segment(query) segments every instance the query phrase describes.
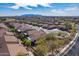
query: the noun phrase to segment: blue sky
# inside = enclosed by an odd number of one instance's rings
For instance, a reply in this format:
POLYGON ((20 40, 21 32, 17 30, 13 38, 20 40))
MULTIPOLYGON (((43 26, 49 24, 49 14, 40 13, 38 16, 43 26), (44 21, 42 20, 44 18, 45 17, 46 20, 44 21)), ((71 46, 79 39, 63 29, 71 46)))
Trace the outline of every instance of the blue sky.
POLYGON ((25 14, 39 14, 49 16, 79 16, 79 3, 27 3, 29 4, 25 3, 0 3, 0 16, 13 16, 25 14))

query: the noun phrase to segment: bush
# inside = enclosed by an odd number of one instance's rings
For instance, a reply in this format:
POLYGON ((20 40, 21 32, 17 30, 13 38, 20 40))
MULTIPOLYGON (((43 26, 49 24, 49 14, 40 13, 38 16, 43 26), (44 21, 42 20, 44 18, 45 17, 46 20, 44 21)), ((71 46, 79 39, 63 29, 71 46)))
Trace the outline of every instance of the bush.
POLYGON ((9 27, 12 32, 16 32, 17 31, 15 27, 13 26, 9 26, 9 27))
POLYGON ((33 41, 27 39, 23 39, 21 43, 28 46, 31 46, 31 42, 33 41))
POLYGON ((17 32, 16 37, 17 37, 21 39, 22 41, 22 39, 26 39, 27 37, 27 36, 23 34, 18 34, 17 32))
POLYGON ((57 45, 57 47, 63 46, 65 43, 65 41, 64 40, 57 40, 53 42, 57 45))

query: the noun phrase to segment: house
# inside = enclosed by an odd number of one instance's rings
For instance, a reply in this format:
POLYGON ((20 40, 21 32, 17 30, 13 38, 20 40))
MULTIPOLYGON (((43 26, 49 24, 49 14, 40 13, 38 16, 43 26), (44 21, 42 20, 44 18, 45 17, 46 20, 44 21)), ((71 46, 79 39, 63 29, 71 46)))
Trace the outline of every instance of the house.
POLYGON ((56 28, 58 27, 54 25, 50 25, 46 28, 49 30, 51 30, 56 28))
POLYGON ((16 20, 17 19, 10 18, 6 18, 6 22, 15 22, 16 20))
POLYGON ((47 29, 48 28, 48 24, 43 24, 42 27, 43 28, 47 29))
POLYGON ((32 41, 36 40, 37 39, 46 35, 46 33, 42 30, 36 31, 38 30, 32 29, 34 30, 27 31, 28 34, 32 41))
POLYGON ((57 28, 60 30, 64 31, 68 31, 68 29, 63 25, 59 25, 57 28))
POLYGON ((4 37, 5 33, 5 30, 2 28, 0 28, 0 56, 9 56, 10 54, 8 50, 8 48, 4 37))

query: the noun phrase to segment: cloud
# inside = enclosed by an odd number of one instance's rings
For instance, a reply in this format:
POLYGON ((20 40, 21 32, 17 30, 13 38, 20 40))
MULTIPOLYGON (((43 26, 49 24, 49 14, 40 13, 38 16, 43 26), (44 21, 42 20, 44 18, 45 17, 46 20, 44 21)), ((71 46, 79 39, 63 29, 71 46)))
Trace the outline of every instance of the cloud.
MULTIPOLYGON (((40 5, 46 7, 51 7, 49 4, 53 3, 53 0, 26 0, 26 2, 24 3, 15 3, 15 5, 10 7, 11 8, 15 9, 19 9, 21 7, 28 9, 32 9, 29 7, 28 6, 38 7, 36 6, 40 5)), ((21 0, 23 1, 25 0, 21 0)))
POLYGON ((21 6, 16 4, 16 5, 9 7, 10 8, 15 9, 19 9, 21 7, 31 10, 32 9, 26 6, 21 6))
POLYGON ((79 10, 79 7, 69 7, 64 10, 66 11, 75 11, 79 10))
POLYGON ((53 9, 52 12, 55 13, 64 13, 64 10, 60 9, 55 10, 57 9, 53 9))
POLYGON ((77 14, 79 10, 79 7, 75 7, 77 6, 73 7, 69 7, 62 9, 54 9, 50 11, 54 14, 52 15, 59 16, 74 16, 79 14, 77 14))
POLYGON ((12 6, 8 8, 18 9, 19 7, 15 5, 16 6, 12 6))
POLYGON ((51 11, 53 16, 62 16, 63 15, 64 16, 66 14, 64 10, 60 9, 54 9, 51 11))

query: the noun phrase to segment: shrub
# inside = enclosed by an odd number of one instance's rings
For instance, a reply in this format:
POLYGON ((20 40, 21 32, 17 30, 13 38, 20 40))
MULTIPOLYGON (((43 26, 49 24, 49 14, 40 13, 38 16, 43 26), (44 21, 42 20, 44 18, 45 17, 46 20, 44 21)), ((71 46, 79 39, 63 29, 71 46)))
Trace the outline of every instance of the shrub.
POLYGON ((31 46, 31 42, 33 41, 27 39, 23 39, 21 43, 28 46, 31 46))

